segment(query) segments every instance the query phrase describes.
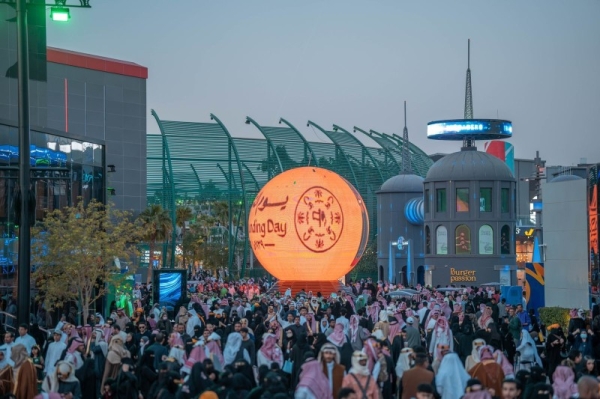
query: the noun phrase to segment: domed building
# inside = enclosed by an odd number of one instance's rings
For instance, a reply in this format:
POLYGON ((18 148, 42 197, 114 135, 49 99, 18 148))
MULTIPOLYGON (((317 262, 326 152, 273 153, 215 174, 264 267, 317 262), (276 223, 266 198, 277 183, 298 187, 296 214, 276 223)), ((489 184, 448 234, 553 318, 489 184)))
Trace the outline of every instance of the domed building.
POLYGON ((419 283, 424 284, 424 260, 423 224, 424 220, 423 199, 423 178, 417 175, 406 173, 401 173, 384 182, 377 194, 378 212, 377 210, 378 227, 377 238, 379 279, 409 285, 419 283), (401 236, 407 242, 403 249, 398 249, 398 240, 401 236))
POLYGON ((448 155, 440 159, 430 168, 424 181, 425 256, 426 272, 431 274, 433 285, 477 285, 494 282, 508 284, 516 282, 514 237, 516 217, 515 202, 516 181, 509 167, 499 159, 489 154, 477 151, 475 147, 464 147, 462 151, 448 155))
POLYGON ((423 227, 424 219, 423 178, 412 173, 410 154, 408 150, 409 146, 408 130, 406 126, 406 101, 404 107, 404 118, 402 164, 402 172, 384 182, 377 193, 377 221, 378 275, 379 279, 408 286, 425 283, 424 276, 423 227))

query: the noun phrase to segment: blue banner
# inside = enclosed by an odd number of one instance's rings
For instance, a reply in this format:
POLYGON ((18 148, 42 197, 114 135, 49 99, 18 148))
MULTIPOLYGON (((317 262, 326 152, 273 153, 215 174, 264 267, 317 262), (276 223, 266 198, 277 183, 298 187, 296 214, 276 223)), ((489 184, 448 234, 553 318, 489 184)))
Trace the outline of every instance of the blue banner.
POLYGON ((529 309, 535 309, 537 314, 538 309, 545 306, 545 288, 544 263, 526 263, 526 281, 525 288, 527 304, 529 309))

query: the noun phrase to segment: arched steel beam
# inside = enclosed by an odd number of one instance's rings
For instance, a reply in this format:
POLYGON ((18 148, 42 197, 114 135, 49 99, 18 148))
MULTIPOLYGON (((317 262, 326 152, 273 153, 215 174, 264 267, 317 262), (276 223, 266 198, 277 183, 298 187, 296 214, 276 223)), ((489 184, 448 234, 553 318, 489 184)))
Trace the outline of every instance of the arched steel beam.
MULTIPOLYGON (((426 157, 429 158, 429 156, 419 147, 413 143, 409 141, 409 149, 410 149, 416 154, 418 154, 426 157)), ((404 139, 402 137, 394 133, 393 136, 395 138, 402 141, 403 143, 404 139)))
POLYGON ((382 140, 377 136, 372 133, 374 131, 368 132, 355 126, 353 129, 354 132, 358 132, 362 133, 370 138, 378 144, 385 153, 387 159, 389 157, 389 161, 395 165, 397 169, 397 173, 401 171, 401 168, 395 157, 393 156, 392 152, 388 147, 389 144, 382 140))
POLYGON ((379 166, 379 162, 372 156, 369 150, 364 144, 348 131, 339 126, 334 124, 332 129, 335 131, 340 131, 344 133, 359 146, 361 147, 362 151, 371 161, 377 170, 381 179, 382 184, 386 179, 384 177, 382 172, 379 166))
MULTIPOLYGON (((410 156, 411 169, 413 170, 413 173, 417 172, 419 168, 417 164, 422 163, 419 156, 420 154, 415 151, 415 147, 409 140, 408 146, 408 150, 409 154, 413 154, 417 156, 410 156)), ((394 133, 391 135, 387 134, 383 134, 391 140, 398 143, 401 147, 402 151, 406 145, 404 138, 394 133)))
POLYGON ((203 189, 201 181, 197 172, 193 164, 190 164, 190 166, 193 171, 199 185, 200 193, 204 190, 203 189))
POLYGON ((256 121, 251 118, 247 116, 246 119, 246 124, 252 124, 262 133, 265 138, 269 147, 270 147, 272 152, 274 153, 281 172, 285 171, 284 170, 281 161, 274 145, 267 134, 266 135, 262 128, 256 121))
MULTIPOLYGON (((246 193, 244 180, 240 158, 232 137, 228 130, 220 120, 212 112, 209 117, 216 122, 227 136, 229 143, 229 151, 234 153, 238 171, 240 178, 240 183, 242 194, 242 206, 244 210, 244 220, 246 220, 248 215, 248 205, 246 199, 246 193)), ((233 267, 235 250, 237 240, 233 240, 233 235, 230 230, 229 237, 229 267, 230 273, 233 267)), ((242 269, 240 272, 240 277, 242 277, 245 271, 246 255, 248 247, 248 240, 246 237, 244 245, 244 254, 242 262, 242 269)), ((231 230, 232 226, 232 212, 231 189, 229 191, 229 224, 228 229, 231 230)), ((231 157, 230 155, 228 162, 228 172, 232 175, 231 157)), ((241 219, 242 218, 238 218, 238 230, 241 219)), ((231 187, 231 183, 229 180, 229 184, 231 187)))
POLYGON ((257 194, 260 190, 260 186, 254 175, 249 168, 245 163, 242 163, 243 166, 246 170, 252 179, 255 185, 257 194))
POLYGON ((279 124, 283 123, 293 130, 303 142, 304 143, 305 151, 309 151, 311 155, 307 166, 310 166, 311 160, 314 160, 315 165, 319 166, 318 165, 318 159, 312 148, 309 143, 299 131, 290 123, 286 120, 280 117, 279 124))
POLYGON ((330 134, 318 125, 313 122, 309 120, 307 123, 307 126, 312 126, 318 129, 324 134, 333 142, 335 146, 342 155, 348 166, 352 175, 355 187, 360 187, 360 185, 353 168, 351 163, 342 147, 340 146, 334 138, 332 138, 330 134))
MULTIPOLYGON (((167 139, 162 122, 156 112, 152 108, 151 113, 156 121, 162 136, 163 148, 163 190, 164 188, 164 176, 168 169, 168 173, 170 185, 171 203, 169 204, 172 227, 170 267, 174 269, 175 263, 175 253, 177 232, 176 219, 175 190, 173 176, 173 171, 167 139)), ((166 252, 163 255, 163 265, 165 265, 166 257, 166 252)), ((164 201, 164 195, 163 197, 163 203, 164 201)), ((148 272, 152 272, 150 269, 148 272)))
MULTIPOLYGON (((228 176, 228 175, 220 164, 221 163, 217 163, 216 165, 217 167, 222 173, 228 184, 229 185, 231 180, 231 176, 228 176)), ((235 186, 235 179, 233 179, 233 188, 238 188, 236 187, 235 186)))

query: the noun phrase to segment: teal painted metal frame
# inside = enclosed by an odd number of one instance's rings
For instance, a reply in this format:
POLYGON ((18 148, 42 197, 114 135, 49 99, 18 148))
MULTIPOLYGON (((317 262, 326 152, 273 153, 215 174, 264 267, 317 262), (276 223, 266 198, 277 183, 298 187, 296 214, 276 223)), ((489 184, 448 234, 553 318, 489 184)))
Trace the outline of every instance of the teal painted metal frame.
MULTIPOLYGON (((174 268, 175 264, 175 255, 177 232, 176 227, 176 215, 175 192, 172 164, 171 161, 167 138, 163 127, 162 122, 156 112, 152 108, 151 113, 156 121, 161 133, 163 146, 163 189, 162 204, 163 208, 169 210, 172 223, 172 231, 170 243, 170 268, 174 268), (166 204, 167 199, 164 193, 166 184, 165 175, 167 175, 169 180, 170 203, 166 204)), ((163 268, 166 264, 167 256, 167 245, 166 241, 163 245, 163 268)))

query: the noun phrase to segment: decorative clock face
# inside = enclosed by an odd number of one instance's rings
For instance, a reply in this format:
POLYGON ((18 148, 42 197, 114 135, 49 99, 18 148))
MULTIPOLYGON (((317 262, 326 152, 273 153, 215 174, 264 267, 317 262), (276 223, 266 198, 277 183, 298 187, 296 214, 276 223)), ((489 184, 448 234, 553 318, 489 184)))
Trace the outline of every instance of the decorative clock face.
POLYGON ((362 199, 356 190, 342 177, 328 170, 314 167, 303 167, 290 170, 280 174, 268 182, 258 194, 250 210, 248 228, 252 250, 259 261, 270 273, 282 280, 329 281, 336 280, 347 273, 357 263, 365 249, 368 237, 368 216, 362 199))

